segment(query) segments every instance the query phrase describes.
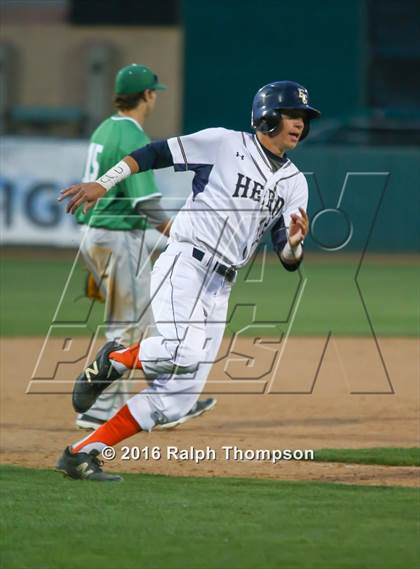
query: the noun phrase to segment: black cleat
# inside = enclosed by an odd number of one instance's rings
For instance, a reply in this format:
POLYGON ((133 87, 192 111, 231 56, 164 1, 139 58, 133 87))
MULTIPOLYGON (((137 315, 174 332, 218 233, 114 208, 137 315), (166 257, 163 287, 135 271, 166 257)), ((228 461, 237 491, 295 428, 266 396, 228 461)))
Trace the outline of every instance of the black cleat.
POLYGON ((113 367, 111 362, 108 357, 111 352, 125 348, 113 340, 105 344, 98 352, 95 359, 76 380, 73 388, 72 401, 74 410, 79 413, 84 413, 91 407, 102 392, 114 381, 120 378, 123 374, 119 372, 113 367))
POLYGON ((110 481, 118 482, 123 480, 122 476, 106 473, 101 469, 102 463, 98 457, 99 451, 92 451, 88 453, 81 452, 77 453, 70 453, 70 447, 67 447, 64 451, 57 464, 55 470, 73 479, 105 482, 110 481))

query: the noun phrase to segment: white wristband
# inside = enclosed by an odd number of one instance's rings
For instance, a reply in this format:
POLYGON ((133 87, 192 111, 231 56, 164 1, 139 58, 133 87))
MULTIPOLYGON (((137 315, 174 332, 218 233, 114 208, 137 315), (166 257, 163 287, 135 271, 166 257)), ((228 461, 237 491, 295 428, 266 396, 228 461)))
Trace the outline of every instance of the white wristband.
POLYGON ((298 261, 301 257, 303 253, 303 249, 301 243, 300 243, 295 247, 291 247, 289 241, 288 243, 288 240, 286 244, 281 252, 281 256, 285 261, 289 261, 293 262, 298 261))
POLYGON ((122 160, 114 166, 103 175, 95 181, 102 186, 108 191, 117 184, 125 179, 131 175, 131 170, 127 163, 123 160, 122 160))

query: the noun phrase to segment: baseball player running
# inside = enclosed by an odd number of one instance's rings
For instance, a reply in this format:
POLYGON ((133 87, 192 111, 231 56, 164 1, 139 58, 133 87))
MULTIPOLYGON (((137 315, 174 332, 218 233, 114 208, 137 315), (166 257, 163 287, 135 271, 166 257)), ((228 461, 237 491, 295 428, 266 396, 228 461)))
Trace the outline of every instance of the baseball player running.
MULTIPOLYGON (((150 283, 151 263, 144 233, 150 222, 161 233, 169 235, 170 222, 159 203, 161 197, 152 170, 119 182, 107 194, 106 199, 100 200, 94 209, 84 212, 82 207, 76 211, 77 220, 83 227, 83 236, 80 249, 85 263, 106 300, 107 341, 118 341, 127 346, 137 341, 152 330, 153 316, 150 306, 150 283)), ((143 129, 145 121, 154 110, 158 91, 165 89, 153 72, 145 65, 131 64, 119 70, 115 78, 114 101, 117 113, 101 123, 91 137, 83 181, 89 182, 104 174, 110 167, 135 149, 146 146, 151 141, 143 129)), ((112 417, 129 400, 129 388, 127 380, 121 379, 100 395, 88 413, 79 414, 76 423, 79 428, 94 429, 112 417)), ((177 421, 166 424, 165 428, 172 427, 204 412, 214 406, 216 400, 197 401, 187 415, 177 421)))
POLYGON ((65 449, 55 468, 73 478, 104 481, 121 480, 119 476, 103 472, 98 456, 106 446, 113 446, 140 431, 149 431, 157 425, 182 417, 194 403, 203 388, 207 373, 200 373, 202 368, 210 368, 217 354, 223 335, 230 291, 238 269, 248 262, 265 232, 270 229, 274 247, 286 270, 296 270, 303 258, 302 242, 308 231, 307 203, 308 195, 306 178, 285 154, 307 136, 311 120, 320 116, 319 111, 310 106, 307 88, 290 81, 269 83, 257 92, 252 105, 252 124, 255 134, 215 128, 150 144, 129 154, 95 182, 78 184, 62 191, 60 199, 70 198, 66 210, 72 214, 81 204, 87 210, 116 185, 133 174, 172 165, 176 171, 189 169, 195 172, 190 196, 172 224, 168 246, 154 265, 151 280, 151 303, 158 334, 126 348, 112 342, 107 343, 77 379, 73 391, 73 402, 81 409, 89 408, 104 389, 129 369, 140 368, 152 382, 146 389, 131 398, 114 417, 91 434, 65 449))

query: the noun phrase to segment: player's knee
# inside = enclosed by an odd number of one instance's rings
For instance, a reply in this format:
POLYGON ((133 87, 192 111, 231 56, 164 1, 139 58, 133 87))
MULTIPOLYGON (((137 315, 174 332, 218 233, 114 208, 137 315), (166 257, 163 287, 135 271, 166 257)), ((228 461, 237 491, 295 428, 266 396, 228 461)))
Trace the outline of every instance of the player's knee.
POLYGON ((179 348, 176 353, 174 359, 175 373, 180 374, 192 373, 196 371, 200 363, 204 361, 205 351, 193 346, 185 346, 184 344, 180 344, 179 348))

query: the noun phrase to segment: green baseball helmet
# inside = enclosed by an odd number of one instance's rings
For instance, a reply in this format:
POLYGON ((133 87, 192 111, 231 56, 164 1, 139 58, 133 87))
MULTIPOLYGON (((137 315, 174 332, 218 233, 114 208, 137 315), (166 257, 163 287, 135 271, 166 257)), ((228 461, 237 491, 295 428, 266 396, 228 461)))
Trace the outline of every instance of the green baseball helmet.
POLYGON ((149 68, 143 65, 135 64, 131 64, 119 70, 115 79, 115 93, 120 95, 124 94, 126 95, 139 93, 147 89, 158 90, 165 90, 166 86, 160 83, 159 83, 157 75, 152 72, 149 68))

